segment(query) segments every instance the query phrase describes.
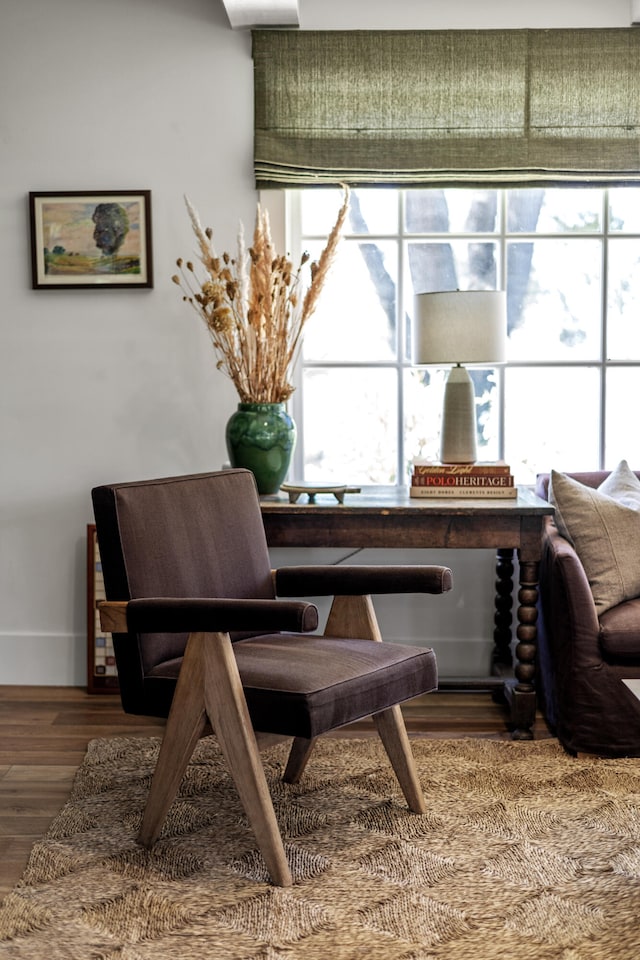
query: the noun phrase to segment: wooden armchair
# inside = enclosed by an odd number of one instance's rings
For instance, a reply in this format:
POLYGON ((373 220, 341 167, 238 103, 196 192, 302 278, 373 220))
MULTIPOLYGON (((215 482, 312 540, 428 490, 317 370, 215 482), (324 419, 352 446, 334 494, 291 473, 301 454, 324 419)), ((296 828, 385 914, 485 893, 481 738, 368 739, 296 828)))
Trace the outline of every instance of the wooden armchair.
POLYGON ((382 642, 370 594, 398 592, 440 593, 452 588, 451 570, 436 566, 324 566, 271 569, 255 481, 248 470, 233 471, 97 487, 92 494, 107 600, 101 607, 102 627, 113 635, 122 701, 125 712, 169 717, 138 840, 148 847, 155 842, 199 737, 214 730, 269 872, 276 885, 290 885, 292 881, 259 755, 259 746, 284 738, 294 738, 284 778, 291 783, 300 779, 317 736, 371 714, 411 810, 421 813, 425 807, 399 704, 437 687, 436 657, 431 649, 382 642), (309 602, 275 597, 335 595, 323 635, 312 634, 318 623, 317 608, 309 602))

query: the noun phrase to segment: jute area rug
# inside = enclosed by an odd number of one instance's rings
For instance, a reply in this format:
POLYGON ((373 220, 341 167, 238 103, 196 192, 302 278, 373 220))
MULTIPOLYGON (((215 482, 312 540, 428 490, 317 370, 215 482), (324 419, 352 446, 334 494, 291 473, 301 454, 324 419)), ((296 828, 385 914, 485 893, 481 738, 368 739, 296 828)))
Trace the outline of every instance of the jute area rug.
POLYGON ((265 755, 268 776, 296 882, 291 889, 271 887, 213 737, 201 741, 160 840, 150 853, 134 842, 159 742, 155 739, 118 738, 91 742, 70 799, 43 841, 35 845, 24 877, 0 909, 0 956, 28 960, 218 960, 614 960, 637 960, 640 956, 640 760, 571 759, 553 740, 523 743, 478 740, 417 740, 412 742, 430 812, 422 817, 408 812, 378 740, 323 740, 318 745, 301 784, 290 787, 279 782, 286 754, 279 746, 265 755))

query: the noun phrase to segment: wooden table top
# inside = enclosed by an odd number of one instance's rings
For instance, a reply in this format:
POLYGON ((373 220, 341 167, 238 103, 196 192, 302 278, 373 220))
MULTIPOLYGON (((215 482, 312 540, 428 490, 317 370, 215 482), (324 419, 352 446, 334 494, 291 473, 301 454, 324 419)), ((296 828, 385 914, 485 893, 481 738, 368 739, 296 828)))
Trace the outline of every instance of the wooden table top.
POLYGON ((407 487, 377 487, 362 487, 360 494, 347 494, 342 505, 331 495, 317 497, 315 503, 299 502, 291 504, 285 494, 261 497, 261 510, 269 546, 356 547, 488 547, 525 549, 528 556, 539 558, 543 516, 553 514, 554 508, 527 487, 518 488, 518 498, 411 498, 407 487))
POLYGON ((478 516, 480 514, 518 516, 550 515, 554 513, 553 506, 536 495, 531 487, 519 486, 517 498, 488 498, 410 497, 408 486, 362 486, 360 493, 346 493, 343 503, 338 503, 334 495, 328 494, 318 494, 315 503, 308 503, 303 494, 300 500, 292 504, 285 493, 261 497, 261 507, 263 514, 307 514, 311 511, 325 514, 338 515, 347 511, 351 513, 383 515, 392 511, 394 515, 415 514, 425 511, 433 514, 478 516))

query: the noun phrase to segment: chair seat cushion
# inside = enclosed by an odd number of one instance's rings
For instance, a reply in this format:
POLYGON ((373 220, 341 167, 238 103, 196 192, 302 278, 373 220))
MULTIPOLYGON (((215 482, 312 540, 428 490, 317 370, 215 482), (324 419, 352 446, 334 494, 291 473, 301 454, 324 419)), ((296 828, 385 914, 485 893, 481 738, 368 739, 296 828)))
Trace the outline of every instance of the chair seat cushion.
MULTIPOLYGON (((434 690, 437 686, 437 668, 434 650, 386 642, 282 633, 249 638, 235 643, 234 650, 254 729, 264 732, 312 738, 334 728, 377 713, 395 704, 434 690)), ((182 660, 172 660, 154 667, 148 676, 151 687, 164 680, 174 683, 182 660)))

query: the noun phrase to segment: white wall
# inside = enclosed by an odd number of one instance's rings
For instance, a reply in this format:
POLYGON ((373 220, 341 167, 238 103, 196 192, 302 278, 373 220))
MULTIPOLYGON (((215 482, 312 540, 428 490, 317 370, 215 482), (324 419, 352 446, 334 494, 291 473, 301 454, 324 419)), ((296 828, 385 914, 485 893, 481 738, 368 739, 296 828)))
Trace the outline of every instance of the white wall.
MULTIPOLYGON (((188 193, 225 248, 234 242, 239 218, 251 226, 256 198, 252 174, 252 70, 249 33, 231 31, 219 0, 3 0, 0 22, 0 266, 2 348, 0 352, 0 683, 85 684, 85 526, 92 520, 89 491, 96 483, 215 469, 225 460, 224 424, 237 403, 232 387, 214 369, 205 332, 183 305, 170 279, 177 255, 191 255, 193 243, 181 196, 188 193), (30 284, 27 195, 30 190, 71 190, 152 189, 155 287, 152 291, 31 291, 30 284)), ((628 0, 539 0, 535 3, 404 0, 299 0, 302 28, 405 28, 629 25, 628 0)), ((473 639, 490 633, 493 571, 490 557, 461 554, 437 557, 456 567, 456 593, 438 606, 432 633, 448 639, 437 651, 443 673, 484 672, 488 646, 473 639)), ((420 634, 425 609, 407 610, 391 603, 382 610, 383 625, 401 636, 420 634)))
POLYGON ((631 0, 447 0, 328 0, 299 0, 300 24, 303 29, 489 29, 597 27, 626 26, 630 24, 631 0))

